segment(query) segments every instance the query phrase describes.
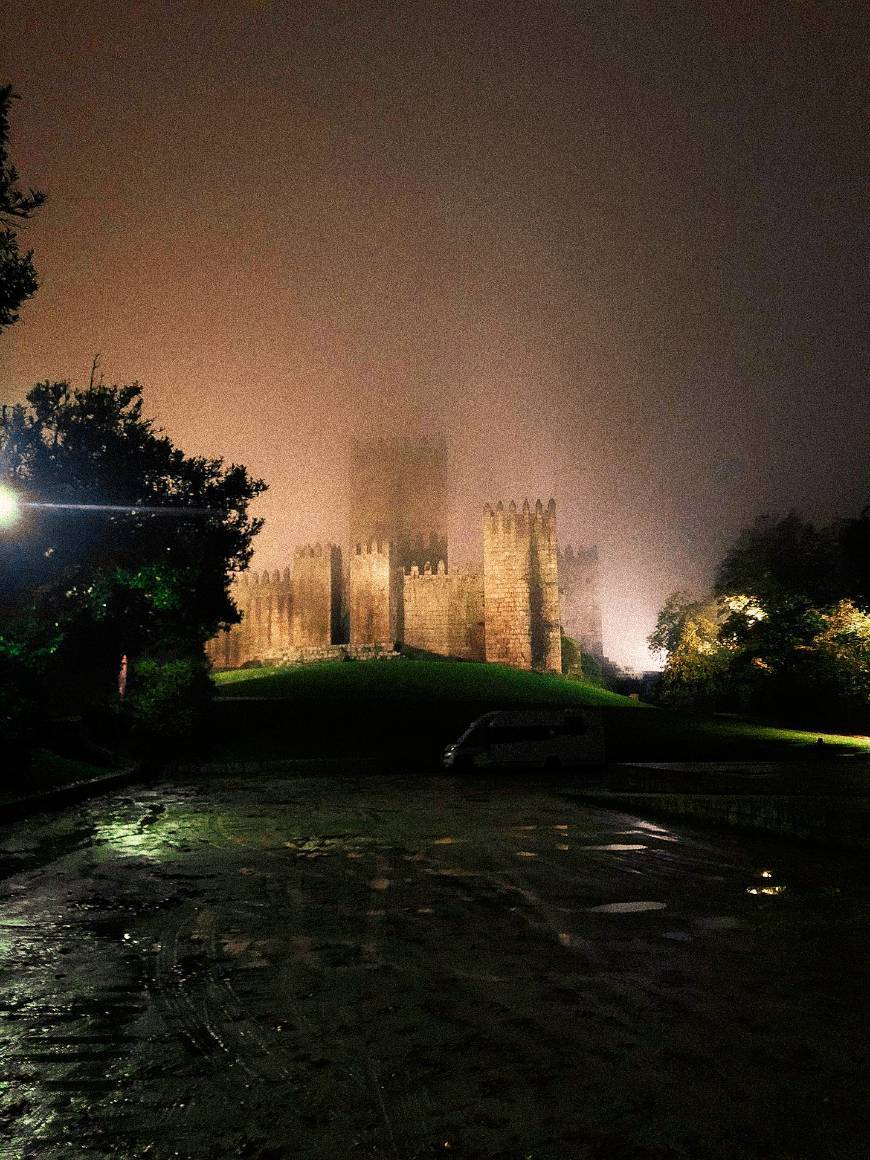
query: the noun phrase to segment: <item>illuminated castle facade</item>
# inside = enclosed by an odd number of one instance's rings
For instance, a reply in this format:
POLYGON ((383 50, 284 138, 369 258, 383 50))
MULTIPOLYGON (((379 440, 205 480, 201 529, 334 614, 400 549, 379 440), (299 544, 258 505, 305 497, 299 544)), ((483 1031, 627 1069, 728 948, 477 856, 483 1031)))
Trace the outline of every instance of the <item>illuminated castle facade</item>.
POLYGON ((584 651, 602 656, 597 549, 559 550, 555 504, 501 502, 483 509, 483 572, 474 575, 449 568, 447 525, 448 466, 446 442, 355 441, 350 454, 350 551, 328 543, 295 548, 292 571, 241 575, 233 591, 243 622, 209 641, 208 653, 216 668, 231 668, 255 662, 286 663, 343 655, 374 656, 405 646, 436 655, 504 663, 520 668, 559 672, 561 668, 561 631, 579 641, 584 651))

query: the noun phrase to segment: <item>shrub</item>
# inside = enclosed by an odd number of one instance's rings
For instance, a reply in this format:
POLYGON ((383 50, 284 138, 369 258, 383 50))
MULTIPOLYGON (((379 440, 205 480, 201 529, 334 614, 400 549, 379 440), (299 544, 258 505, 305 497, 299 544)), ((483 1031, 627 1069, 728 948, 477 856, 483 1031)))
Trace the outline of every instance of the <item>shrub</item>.
POLYGON ((151 750, 190 738, 211 697, 212 691, 208 664, 203 658, 185 658, 166 660, 143 658, 131 665, 127 698, 122 711, 129 723, 132 737, 142 747, 151 750))

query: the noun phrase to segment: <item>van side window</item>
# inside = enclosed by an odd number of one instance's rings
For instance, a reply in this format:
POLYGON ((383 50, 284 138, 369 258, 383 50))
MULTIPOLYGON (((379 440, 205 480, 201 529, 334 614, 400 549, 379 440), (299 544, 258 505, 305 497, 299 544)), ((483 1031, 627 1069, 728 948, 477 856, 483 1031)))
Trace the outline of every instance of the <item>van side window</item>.
POLYGON ((584 735, 587 731, 586 721, 581 715, 566 716, 564 724, 564 733, 575 736, 584 735))
POLYGON ((535 740, 542 740, 551 736, 553 731, 547 725, 497 725, 489 728, 488 732, 490 744, 507 744, 535 740))

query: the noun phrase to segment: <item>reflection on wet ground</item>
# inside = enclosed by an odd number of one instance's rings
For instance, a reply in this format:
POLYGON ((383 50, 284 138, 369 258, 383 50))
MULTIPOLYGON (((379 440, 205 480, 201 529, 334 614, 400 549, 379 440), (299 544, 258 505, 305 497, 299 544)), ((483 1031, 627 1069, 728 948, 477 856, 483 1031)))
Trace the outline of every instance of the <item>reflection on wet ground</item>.
POLYGON ((691 1158, 791 1160, 866 1156, 867 873, 856 858, 675 827, 582 806, 555 784, 531 788, 444 778, 386 777, 365 779, 224 780, 119 794, 0 834, 0 1059, 0 1156, 57 1160, 69 1157, 378 1157, 691 1158))

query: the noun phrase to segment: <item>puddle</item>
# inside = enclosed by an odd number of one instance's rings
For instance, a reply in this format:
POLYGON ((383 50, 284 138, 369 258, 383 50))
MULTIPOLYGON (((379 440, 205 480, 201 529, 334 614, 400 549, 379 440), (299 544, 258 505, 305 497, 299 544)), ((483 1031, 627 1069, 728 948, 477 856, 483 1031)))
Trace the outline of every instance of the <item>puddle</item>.
POLYGON ((743 926, 742 920, 735 916, 723 915, 697 919, 693 921, 698 928, 709 930, 730 930, 737 929, 743 926))
POLYGON ((631 829, 624 831, 617 831, 618 834, 624 836, 642 836, 648 839, 652 839, 671 842, 679 842, 680 838, 666 831, 657 831, 649 829, 631 829))
POLYGON ((585 845, 580 848, 585 849, 599 851, 628 852, 646 850, 648 847, 642 844, 630 844, 610 843, 612 844, 590 845, 585 845))
POLYGON ((621 902, 605 904, 586 909, 592 913, 632 913, 662 910, 666 908, 666 903, 654 901, 636 901, 632 902, 621 902))

